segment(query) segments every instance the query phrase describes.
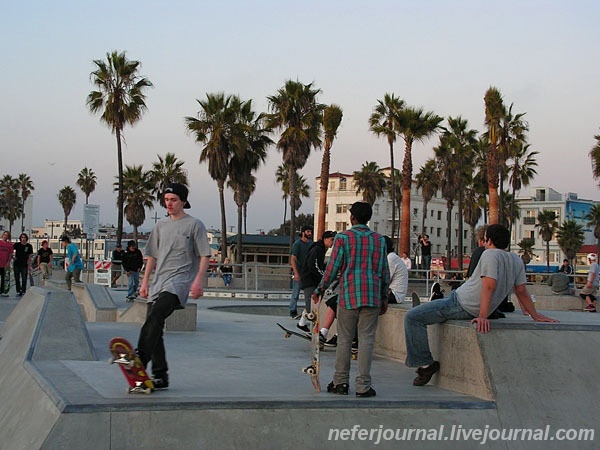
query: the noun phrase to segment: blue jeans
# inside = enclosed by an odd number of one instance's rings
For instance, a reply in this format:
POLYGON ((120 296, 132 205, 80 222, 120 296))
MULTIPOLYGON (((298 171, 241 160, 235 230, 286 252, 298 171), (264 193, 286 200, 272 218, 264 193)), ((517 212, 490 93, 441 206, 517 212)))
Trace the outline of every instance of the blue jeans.
POLYGON ((135 296, 139 286, 139 272, 130 271, 129 274, 128 288, 128 292, 127 297, 131 297, 135 296))
POLYGON ((290 299, 290 303, 289 307, 290 313, 296 313, 297 309, 297 304, 301 288, 301 283, 302 282, 293 280, 292 283, 292 291, 290 299))
POLYGON ((425 366, 435 362, 431 354, 428 340, 427 325, 441 323, 450 320, 472 319, 474 316, 462 308, 457 299, 454 291, 452 291, 449 297, 429 302, 424 303, 408 311, 405 317, 404 323, 405 327, 405 337, 407 352, 406 365, 410 367, 425 366))

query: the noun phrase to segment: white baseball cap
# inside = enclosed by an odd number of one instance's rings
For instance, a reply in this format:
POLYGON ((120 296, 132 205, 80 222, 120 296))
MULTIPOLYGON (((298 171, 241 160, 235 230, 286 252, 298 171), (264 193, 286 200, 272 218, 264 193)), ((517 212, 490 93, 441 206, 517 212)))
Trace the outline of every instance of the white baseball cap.
POLYGON ((591 261, 596 261, 597 257, 598 256, 594 253, 590 253, 587 255, 587 259, 591 261))

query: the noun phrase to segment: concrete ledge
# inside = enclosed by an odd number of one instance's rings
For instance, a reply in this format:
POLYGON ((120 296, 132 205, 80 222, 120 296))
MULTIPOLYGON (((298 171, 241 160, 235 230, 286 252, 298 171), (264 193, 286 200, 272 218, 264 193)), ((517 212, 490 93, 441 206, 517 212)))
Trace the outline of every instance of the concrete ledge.
MULTIPOLYGON (((196 331, 197 311, 197 304, 193 302, 188 302, 185 309, 175 311, 166 321, 165 327, 166 331, 196 331)), ((141 300, 136 299, 129 308, 122 312, 118 318, 118 322, 127 322, 144 323, 146 319, 151 303, 141 300)))
MULTIPOLYGON (((542 310, 565 311, 582 311, 586 304, 578 295, 574 295, 556 294, 552 291, 550 286, 544 285, 532 285, 527 287, 529 293, 535 296, 536 300, 536 308, 542 310)), ((514 305, 518 308, 518 304, 514 305)))
POLYGON ((115 322, 117 318, 117 308, 109 293, 107 287, 102 285, 79 283, 73 283, 72 287, 72 291, 77 301, 83 308, 85 312, 86 321, 97 322, 115 322))

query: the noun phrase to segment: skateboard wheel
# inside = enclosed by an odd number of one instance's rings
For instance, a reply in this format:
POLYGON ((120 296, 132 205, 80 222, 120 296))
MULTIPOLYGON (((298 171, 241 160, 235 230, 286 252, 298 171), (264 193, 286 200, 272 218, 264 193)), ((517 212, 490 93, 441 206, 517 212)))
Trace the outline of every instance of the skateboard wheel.
POLYGON ((315 313, 311 312, 306 314, 305 318, 310 321, 314 321, 316 318, 316 317, 315 313))

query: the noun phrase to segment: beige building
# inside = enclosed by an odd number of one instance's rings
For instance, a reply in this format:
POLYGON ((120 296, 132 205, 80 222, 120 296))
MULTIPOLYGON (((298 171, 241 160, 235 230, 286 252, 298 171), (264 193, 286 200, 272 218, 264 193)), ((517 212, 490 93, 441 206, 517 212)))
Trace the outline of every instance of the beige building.
MULTIPOLYGON (((423 199, 421 193, 413 184, 411 194, 411 226, 411 257, 414 257, 419 235, 423 232, 422 228, 424 222, 424 233, 429 235, 432 246, 432 257, 438 257, 445 256, 447 249, 447 213, 446 202, 439 193, 428 203, 425 220, 423 216, 425 212, 423 199)), ((362 200, 362 196, 356 193, 353 175, 336 172, 329 175, 325 224, 325 230, 342 231, 350 227, 348 210, 352 203, 362 200)), ((389 193, 385 192, 383 196, 377 199, 373 206, 373 215, 369 227, 378 233, 391 236, 392 226, 392 207, 389 193)), ((458 256, 458 216, 457 209, 453 208, 451 229, 452 235, 452 256, 458 256)), ((465 256, 471 254, 471 235, 468 225, 463 224, 463 252, 465 256)), ((315 179, 315 204, 314 213, 316 222, 318 214, 319 204, 320 176, 315 179)), ((401 211, 396 211, 396 219, 399 224, 401 211)), ((390 172, 390 168, 382 169, 387 176, 390 172)), ((396 226, 396 235, 399 235, 399 226, 396 226)))

